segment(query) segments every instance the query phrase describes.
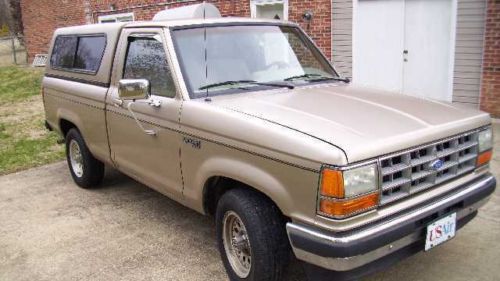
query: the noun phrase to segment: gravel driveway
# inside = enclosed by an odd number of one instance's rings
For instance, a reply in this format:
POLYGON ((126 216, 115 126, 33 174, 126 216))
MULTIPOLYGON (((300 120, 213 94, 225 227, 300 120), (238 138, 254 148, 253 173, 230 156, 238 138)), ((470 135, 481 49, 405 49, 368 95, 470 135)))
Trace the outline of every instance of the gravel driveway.
MULTIPOLYGON (((64 162, 0 177, 0 280, 168 280, 227 280, 216 246, 214 224, 212 220, 186 208, 177 203, 115 171, 108 171, 102 188, 97 190, 82 190, 74 185, 64 162)), ((420 253, 383 272, 370 276, 367 280, 497 280, 500 275, 500 192, 498 188, 491 201, 484 207, 475 220, 461 230, 453 240, 427 253, 420 253)), ((492 169, 500 179, 500 124, 496 124, 495 158, 492 169)), ((286 280, 305 280, 299 265, 295 263, 286 280)))

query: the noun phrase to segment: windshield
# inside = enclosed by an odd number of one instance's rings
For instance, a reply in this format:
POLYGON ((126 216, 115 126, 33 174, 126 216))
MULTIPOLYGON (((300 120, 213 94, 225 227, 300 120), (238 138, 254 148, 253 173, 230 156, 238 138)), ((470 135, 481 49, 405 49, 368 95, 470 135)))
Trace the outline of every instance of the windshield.
POLYGON ((297 28, 284 26, 258 25, 254 26, 224 26, 204 27, 174 30, 174 38, 177 54, 191 98, 198 98, 215 95, 237 93, 251 89, 266 88, 287 85, 293 85, 316 82, 338 77, 334 70, 314 46, 297 28))

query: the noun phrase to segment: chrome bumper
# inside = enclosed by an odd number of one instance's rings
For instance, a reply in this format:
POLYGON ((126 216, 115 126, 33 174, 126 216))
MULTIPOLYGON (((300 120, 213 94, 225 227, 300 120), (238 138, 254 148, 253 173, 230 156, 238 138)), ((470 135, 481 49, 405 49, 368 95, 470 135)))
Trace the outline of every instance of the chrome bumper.
POLYGON ((423 246, 417 248, 423 250, 424 230, 428 222, 449 212, 456 212, 458 228, 464 225, 475 215, 477 210, 487 202, 496 185, 495 177, 489 175, 475 180, 456 189, 456 191, 440 199, 371 226, 344 234, 326 232, 316 228, 292 223, 286 225, 288 235, 293 251, 298 259, 322 268, 334 271, 348 271, 360 268, 394 253, 410 245, 421 242, 423 246))

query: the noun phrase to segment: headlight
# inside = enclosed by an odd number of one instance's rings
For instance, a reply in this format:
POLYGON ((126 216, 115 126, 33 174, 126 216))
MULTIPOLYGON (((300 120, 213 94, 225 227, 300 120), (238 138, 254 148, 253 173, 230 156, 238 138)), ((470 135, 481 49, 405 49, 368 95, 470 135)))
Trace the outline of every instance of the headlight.
POLYGON ((336 218, 342 218, 375 208, 377 206, 379 197, 377 179, 377 168, 376 164, 372 164, 342 171, 336 169, 324 168, 321 173, 320 190, 320 194, 318 210, 321 214, 336 218))
POLYGON ((476 162, 476 166, 479 167, 488 164, 491 159, 492 159, 492 155, 493 151, 492 152, 493 142, 493 136, 491 127, 484 130, 483 130, 478 133, 478 145, 479 153, 476 162))
POLYGON ((493 136, 491 128, 489 128, 479 132, 478 137, 479 151, 482 152, 487 150, 492 149, 493 145, 493 136))
POLYGON ((375 164, 361 167, 350 170, 344 171, 343 175, 344 183, 345 197, 352 197, 372 191, 377 190, 377 178, 376 173, 377 169, 375 164))

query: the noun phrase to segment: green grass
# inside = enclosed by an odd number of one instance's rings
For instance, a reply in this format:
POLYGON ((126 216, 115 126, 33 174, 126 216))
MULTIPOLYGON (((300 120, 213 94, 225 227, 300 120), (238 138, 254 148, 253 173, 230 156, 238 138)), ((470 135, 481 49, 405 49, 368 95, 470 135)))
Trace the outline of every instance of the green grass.
POLYGON ((44 127, 44 115, 42 99, 40 95, 40 85, 43 73, 40 69, 36 69, 25 67, 0 67, 0 175, 42 165, 63 159, 64 155, 63 146, 55 144, 58 138, 57 134, 47 131, 44 127))
POLYGON ((42 71, 39 69, 24 67, 17 67, 11 66, 9 67, 0 67, 0 104, 4 104, 8 103, 21 101, 32 96, 38 95, 40 92, 40 85, 42 77, 42 71))

